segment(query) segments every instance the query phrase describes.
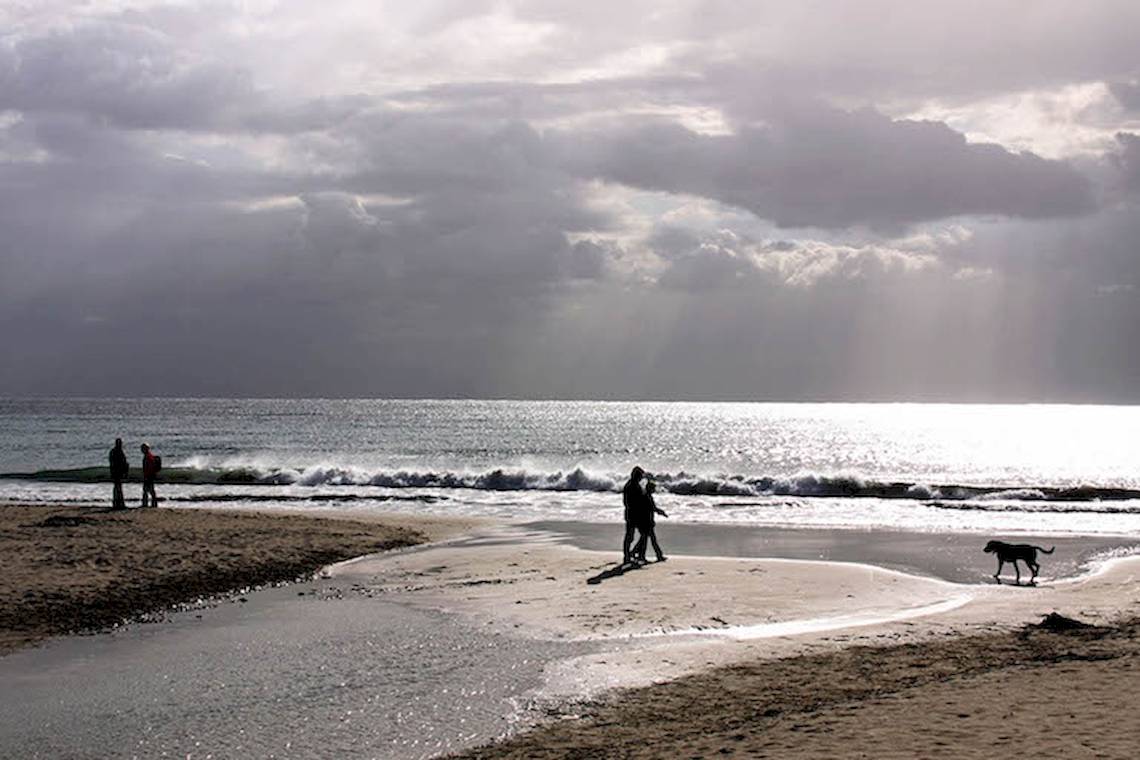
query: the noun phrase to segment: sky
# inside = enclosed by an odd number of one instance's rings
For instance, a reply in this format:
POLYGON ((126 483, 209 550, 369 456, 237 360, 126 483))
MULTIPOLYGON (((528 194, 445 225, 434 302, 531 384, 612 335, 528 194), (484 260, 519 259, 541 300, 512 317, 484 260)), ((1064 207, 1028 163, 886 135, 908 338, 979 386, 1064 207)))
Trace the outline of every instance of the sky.
POLYGON ((1140 402, 1140 3, 999 0, 944 2, 533 1, 243 1, 194 2, 7 0, 0 4, 0 395, 577 398, 596 399, 1140 402))

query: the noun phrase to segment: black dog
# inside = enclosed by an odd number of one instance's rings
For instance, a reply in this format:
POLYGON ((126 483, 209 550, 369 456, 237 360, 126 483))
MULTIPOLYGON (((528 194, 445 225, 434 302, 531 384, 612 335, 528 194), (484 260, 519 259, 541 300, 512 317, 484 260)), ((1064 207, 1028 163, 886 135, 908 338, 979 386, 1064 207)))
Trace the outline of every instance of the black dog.
POLYGON ((1037 552, 1039 551, 1045 554, 1052 554, 1055 548, 1046 549, 1028 544, 1013 544, 992 540, 985 545, 984 552, 997 554, 999 563, 997 571, 993 577, 1000 583, 1000 574, 1006 562, 1011 562, 1014 566, 1017 574, 1016 583, 1020 586, 1020 572, 1017 560, 1022 560, 1033 573, 1029 583, 1034 586, 1039 569, 1037 561, 1037 552))

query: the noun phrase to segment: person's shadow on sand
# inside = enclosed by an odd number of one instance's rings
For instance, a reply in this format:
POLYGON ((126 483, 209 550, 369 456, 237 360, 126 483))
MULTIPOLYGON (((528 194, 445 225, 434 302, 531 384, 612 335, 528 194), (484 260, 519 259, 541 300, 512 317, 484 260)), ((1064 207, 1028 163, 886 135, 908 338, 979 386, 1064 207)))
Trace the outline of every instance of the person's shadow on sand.
POLYGON ((624 575, 628 571, 641 569, 642 565, 631 563, 622 563, 607 569, 587 579, 587 584, 592 585, 600 584, 604 580, 624 575))

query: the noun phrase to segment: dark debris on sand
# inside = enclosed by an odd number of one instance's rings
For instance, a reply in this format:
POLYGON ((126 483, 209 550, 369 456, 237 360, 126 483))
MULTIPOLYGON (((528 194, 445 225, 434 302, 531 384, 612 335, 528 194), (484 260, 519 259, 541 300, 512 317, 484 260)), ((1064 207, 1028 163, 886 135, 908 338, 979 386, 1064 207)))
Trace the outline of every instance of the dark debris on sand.
POLYGON ((1078 620, 1064 616, 1056 612, 1051 612, 1044 616, 1041 622, 1035 624, 1031 624, 1026 628, 1035 628, 1041 630, 1055 632, 1084 631, 1100 628, 1098 626, 1078 620))

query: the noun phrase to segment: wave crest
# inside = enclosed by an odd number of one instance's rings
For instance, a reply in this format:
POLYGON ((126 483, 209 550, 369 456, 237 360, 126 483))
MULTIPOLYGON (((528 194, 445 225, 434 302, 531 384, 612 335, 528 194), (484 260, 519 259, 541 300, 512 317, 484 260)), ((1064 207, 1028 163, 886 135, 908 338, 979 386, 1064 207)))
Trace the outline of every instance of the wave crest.
MULTIPOLYGON (((1140 500, 1140 490, 1086 485, 1074 487, 933 485, 902 481, 879 481, 852 474, 828 475, 807 473, 791 476, 706 475, 681 472, 651 474, 661 490, 678 495, 750 497, 774 496, 899 499, 922 501, 938 507, 950 502, 1038 502, 1045 501, 1086 502, 1140 500)), ((379 470, 321 465, 302 468, 196 466, 191 464, 163 469, 160 482, 195 485, 299 486, 306 487, 371 486, 395 489, 421 489, 428 488, 508 491, 618 492, 625 480, 623 475, 593 472, 579 467, 565 471, 544 472, 518 468, 496 468, 480 472, 452 470, 379 470)), ((106 466, 74 469, 2 474, 0 478, 77 483, 97 483, 110 482, 106 466)))

